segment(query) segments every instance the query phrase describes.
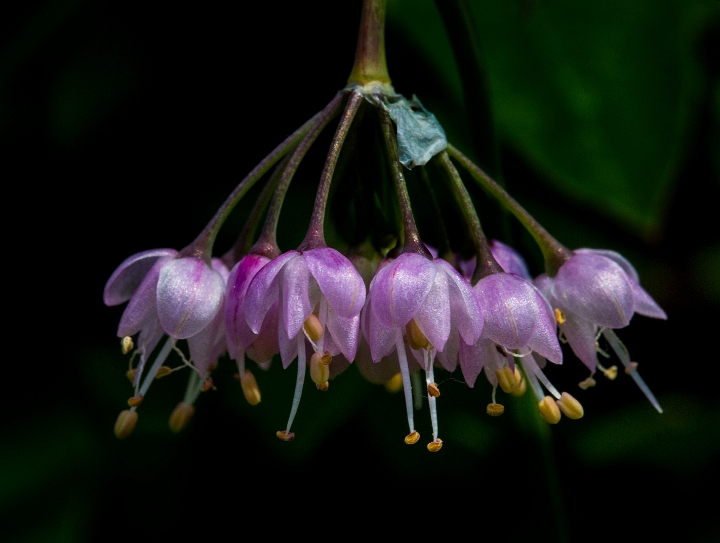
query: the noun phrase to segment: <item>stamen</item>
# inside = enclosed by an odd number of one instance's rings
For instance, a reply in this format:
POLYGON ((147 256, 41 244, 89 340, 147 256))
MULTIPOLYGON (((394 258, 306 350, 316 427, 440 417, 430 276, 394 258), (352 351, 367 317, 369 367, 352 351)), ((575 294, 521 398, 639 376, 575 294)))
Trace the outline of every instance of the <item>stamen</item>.
POLYGON ((514 373, 509 366, 503 366, 503 368, 496 369, 496 376, 500 387, 505 393, 509 393, 513 392, 517 388, 517 384, 514 373))
POLYGON ((592 374, 589 377, 579 383, 578 385, 581 389, 586 390, 589 388, 596 386, 596 382, 592 374))
POLYGON ((155 376, 156 379, 159 379, 168 375, 172 373, 173 369, 168 366, 161 366, 155 376))
POLYGON ((245 398, 248 403, 253 406, 261 402, 261 394, 256 380, 253 374, 248 370, 246 370, 243 375, 239 377, 240 384, 245 398))
MULTIPOLYGON (((410 433, 409 435, 413 435, 415 432, 413 416, 413 405, 412 390, 408 365, 404 344, 401 332, 397 330, 396 335, 396 346, 402 380, 405 399, 407 416, 410 433)), ((412 443, 417 442, 416 438, 412 443)), ((406 444, 408 439, 406 436, 406 444)))
POLYGON ((119 414, 114 427, 114 433, 117 439, 125 439, 131 435, 136 425, 138 418, 137 412, 133 410, 122 410, 119 414))
POLYGON ((418 442, 420 435, 417 431, 414 430, 404 438, 405 443, 409 445, 412 445, 418 442))
POLYGON ((143 395, 142 394, 138 394, 138 395, 132 397, 127 400, 128 407, 129 406, 133 408, 134 408, 138 406, 142 403, 143 399, 143 395))
POLYGON ((612 329, 604 329, 602 333, 621 361, 624 366, 640 389, 659 413, 663 412, 657 400, 633 366, 627 349, 614 332, 612 329))
POLYGON ((329 351, 325 350, 322 355, 320 361, 320 363, 326 366, 330 364, 332 361, 332 356, 329 351))
POLYGON ((522 396, 527 390, 527 381, 522 375, 516 365, 514 371, 514 375, 516 383, 518 383, 516 388, 511 392, 512 395, 518 397, 522 396))
POLYGON ((321 338, 323 334, 323 328, 318 318, 315 314, 311 314, 305 321, 303 327, 304 331, 313 342, 317 342, 321 338))
POLYGON ((321 391, 327 391, 329 388, 329 381, 325 381, 324 383, 316 385, 317 389, 321 391))
POLYGON ((396 373, 390 380, 386 381, 384 385, 386 390, 391 393, 397 393, 402 389, 403 385, 402 377, 401 373, 396 373))
POLYGON ((437 384, 433 382, 427 385, 427 390, 429 395, 435 398, 439 397, 440 396, 440 392, 437 384))
POLYGON ((210 389, 215 390, 217 390, 217 386, 216 388, 213 383, 213 379, 211 377, 207 377, 203 382, 201 388, 201 392, 206 392, 210 390, 210 389))
POLYGON ((330 375, 330 371, 328 365, 322 362, 323 357, 320 353, 314 352, 310 359, 310 375, 313 382, 317 385, 321 385, 327 382, 330 375))
POLYGON ((570 419, 578 419, 582 418, 584 414, 584 410, 580 402, 568 393, 563 391, 562 398, 556 401, 557 404, 561 412, 570 419))
MULTIPOLYGON (((434 351, 423 350, 426 376, 426 383, 429 391, 431 383, 434 386, 434 369, 433 365, 434 357, 434 351)), ((431 394, 428 397, 433 433, 433 442, 438 442, 438 423, 437 416, 436 397, 431 394)))
POLYGON ((427 445, 428 450, 431 452, 437 452, 441 449, 443 444, 442 440, 438 439, 435 439, 435 440, 427 445))
POLYGON ((302 392, 306 368, 306 352, 305 350, 304 335, 297 334, 298 352, 298 370, 294 395, 286 430, 277 432, 276 435, 281 439, 288 442, 294 438, 294 433, 290 432, 291 426, 297 412, 302 392))
POLYGON ((551 396, 546 396, 541 400, 539 401, 538 405, 541 415, 545 421, 551 424, 557 424, 561 418, 561 413, 559 407, 551 396))
MULTIPOLYGON (((520 360, 519 362, 523 369, 524 374, 528 380, 535 396, 538 401, 542 400, 545 395, 535 373, 532 371, 528 371, 528 368, 524 366, 528 361, 533 359, 528 359, 526 360, 520 360)), ((493 396, 493 403, 494 401, 494 394, 493 396)))
POLYGON ((559 308, 555 308, 554 311, 555 318, 558 325, 562 325, 566 322, 566 318, 564 314, 559 308))
POLYGON ((631 367, 632 369, 625 368, 625 370, 624 370, 627 375, 631 375, 632 370, 633 371, 636 371, 639 364, 636 362, 631 362, 631 367))
POLYGON ((502 415, 504 412, 504 406, 501 404, 495 403, 491 403, 487 405, 487 414, 494 417, 502 415))
POLYGON ((406 326, 406 334, 410 347, 416 350, 424 349, 428 350, 433 348, 433 347, 428 339, 421 330, 413 318, 411 319, 406 326))
POLYGON ((292 441, 294 439, 295 435, 294 433, 286 430, 284 431, 278 431, 276 432, 276 436, 280 439, 286 442, 292 441))
POLYGON ((618 374, 618 367, 614 365, 608 368, 603 367, 602 365, 598 363, 597 366, 598 369, 603 372, 603 375, 608 379, 612 381, 616 379, 618 374))
POLYGON ((185 428, 192 418, 195 411, 195 407, 184 402, 180 402, 173 411, 169 419, 169 428, 175 433, 179 433, 185 428))
POLYGON ((136 374, 136 369, 128 369, 126 373, 126 377, 132 382, 133 382, 136 374))
POLYGON ((130 336, 126 336, 121 339, 121 351, 123 355, 127 354, 129 352, 134 348, 134 344, 132 339, 130 336))
POLYGON ((530 369, 530 374, 531 372, 556 399, 560 399, 561 395, 548 379, 537 364, 533 357, 529 357, 522 363, 526 364, 523 366, 526 371, 526 374, 530 375, 527 370, 530 369))

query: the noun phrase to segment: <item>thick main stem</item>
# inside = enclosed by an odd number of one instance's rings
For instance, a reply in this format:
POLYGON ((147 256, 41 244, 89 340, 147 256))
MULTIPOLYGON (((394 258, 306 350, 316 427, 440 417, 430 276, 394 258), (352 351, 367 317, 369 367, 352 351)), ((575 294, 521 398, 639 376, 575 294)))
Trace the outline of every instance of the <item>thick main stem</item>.
POLYGON ((331 144, 321 176, 310 224, 306 237, 300 246, 299 250, 308 250, 313 248, 325 246, 324 233, 324 221, 330 187, 340 153, 355 116, 363 100, 362 92, 352 91, 351 93, 331 144))
POLYGON ((391 81, 388 73, 385 54, 384 31, 386 7, 386 0, 363 0, 361 22, 359 30, 355 61, 350 75, 348 79, 348 85, 359 85, 363 86, 371 82, 376 82, 389 85, 391 81))
POLYGON ((476 267, 472 279, 472 285, 476 284, 481 278, 494 273, 502 272, 502 269, 493 256, 468 191, 464 185, 460 176, 445 150, 437 157, 447 173, 450 180, 451 189, 460 208, 469 229, 469 233, 476 250, 476 267))
POLYGON ((379 108, 378 113, 388 155, 388 159, 395 185, 404 231, 404 247, 402 252, 414 252, 432 259, 432 257, 420 238, 413 215, 410 203, 409 196, 401 167, 393 122, 386 110, 379 108))
POLYGON ((561 244, 552 236, 516 201, 501 187, 480 168, 449 143, 447 149, 448 154, 454 158, 466 169, 482 188, 501 203, 508 211, 512 213, 533 237, 543 253, 546 271, 550 276, 554 276, 565 261, 572 256, 572 252, 561 244))

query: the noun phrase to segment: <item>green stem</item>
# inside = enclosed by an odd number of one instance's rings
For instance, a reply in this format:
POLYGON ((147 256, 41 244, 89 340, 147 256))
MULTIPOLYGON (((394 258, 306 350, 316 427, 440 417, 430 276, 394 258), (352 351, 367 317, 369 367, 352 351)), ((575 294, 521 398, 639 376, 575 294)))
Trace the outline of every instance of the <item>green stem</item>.
POLYGON ((303 139, 311 127, 322 113, 317 114, 287 138, 259 163, 240 183, 228 197, 204 229, 192 243, 179 252, 179 256, 185 257, 192 256, 205 259, 209 266, 215 239, 220 229, 236 205, 243 197, 265 173, 303 139))
POLYGON ((376 82, 387 85, 391 83, 387 68, 385 52, 384 32, 386 8, 386 0, 364 0, 363 4, 354 65, 348 80, 348 85, 365 85, 372 82, 376 82))
POLYGON ((258 198, 252 211, 236 242, 233 246, 222 258, 230 270, 244 255, 248 254, 251 248, 255 234, 271 198, 275 192, 280 178, 288 163, 290 155, 286 155, 282 161, 277 165, 258 198))
POLYGON ((251 250, 254 254, 262 254, 273 259, 279 252, 277 241, 277 227, 284 199, 292 179, 304 156, 322 131, 327 125, 338 113, 346 94, 342 92, 337 94, 329 104, 317 115, 312 119, 313 123, 290 157, 279 181, 268 211, 261 235, 251 250))
POLYGON ((330 186, 338 159, 349 130, 354 118, 364 99, 362 93, 352 90, 340 120, 324 165, 316 195, 315 203, 308 231, 298 250, 302 251, 325 246, 324 231, 324 222, 330 186))
POLYGON ((450 262, 455 267, 456 265, 455 256, 452 252, 448 235, 442 216, 441 210, 426 167, 422 166, 419 168, 422 181, 430 201, 432 212, 434 216, 434 226, 437 232, 439 238, 438 243, 438 255, 445 260, 450 262))
POLYGON ((472 241, 476 251, 476 265, 471 282, 474 286, 480 279, 494 273, 502 273, 502 269, 493 256, 468 191, 464 185, 457 170, 451 161, 446 151, 436 156, 447 173, 450 180, 450 186, 467 224, 472 241))
POLYGON ((501 187, 481 169, 454 147, 448 143, 447 151, 450 156, 454 158, 465 168, 484 190, 500 202, 502 206, 512 213, 533 237, 541 249, 545 262, 546 271, 550 276, 554 276, 565 261, 572 256, 572 252, 561 244, 553 237, 516 201, 501 187))
POLYGON ((432 258, 421 239, 415 223, 410 203, 409 196, 400 164, 394 125, 386 110, 378 107, 377 111, 379 115, 390 167, 395 184, 404 233, 404 246, 402 252, 413 252, 432 258))

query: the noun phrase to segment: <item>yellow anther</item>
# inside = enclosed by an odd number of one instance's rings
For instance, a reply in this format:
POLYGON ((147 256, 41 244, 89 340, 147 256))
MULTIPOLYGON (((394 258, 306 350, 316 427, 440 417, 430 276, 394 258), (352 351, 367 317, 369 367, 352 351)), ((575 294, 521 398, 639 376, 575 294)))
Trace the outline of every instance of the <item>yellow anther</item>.
POLYGON ((276 436, 280 439, 287 442, 294 440, 295 434, 286 430, 282 431, 280 431, 276 432, 276 436))
POLYGON ((128 406, 132 407, 136 407, 140 405, 143 401, 143 397, 142 393, 137 395, 132 397, 127 400, 128 406))
POLYGON ((413 431, 405 437, 404 440, 406 444, 411 445, 416 444, 420 437, 420 435, 417 431, 413 431))
POLYGON ((490 403, 489 405, 488 403, 486 410, 488 415, 496 417, 502 415, 504 412, 504 407, 502 404, 494 403, 490 403))
POLYGON ((169 428, 175 433, 181 432, 188 424, 194 415, 195 407, 184 402, 180 402, 173 411, 169 419, 169 428))
POLYGON ((626 367, 625 370, 624 370, 627 375, 631 375, 631 371, 636 371, 638 366, 638 363, 636 362, 631 362, 631 370, 626 367))
POLYGON ((511 393, 512 395, 517 397, 522 396, 526 392, 527 388, 527 382, 518 369, 517 365, 514 371, 514 375, 517 385, 515 389, 511 393))
POLYGON ((136 425, 138 419, 138 415, 136 411, 124 410, 119 414, 114 427, 114 433, 117 439, 125 439, 131 435, 136 425))
POLYGON ((583 417, 584 413, 583 407, 578 400, 566 392, 562 392, 560 400, 556 400, 556 403, 563 414, 571 419, 578 419, 583 417))
POLYGON ((320 385, 328 381, 330 375, 330 371, 328 365, 322 363, 322 354, 315 352, 311 357, 309 367, 310 365, 310 374, 311 378, 316 385, 320 385))
POLYGON ((554 308, 554 313, 557 324, 561 325, 565 323, 566 322, 566 318, 564 314, 559 308, 554 308))
POLYGON ((592 375, 587 378, 579 383, 578 385, 581 389, 586 390, 589 388, 596 386, 596 382, 592 375))
POLYGON ((329 388, 329 381, 325 381, 324 383, 316 385, 317 389, 321 391, 327 391, 329 388))
POLYGON ((129 352, 134 348, 134 344, 132 339, 130 336, 126 336, 121 339, 121 351, 123 355, 127 354, 129 352))
POLYGON ((303 326, 305 331, 309 338, 313 341, 318 341, 322 337, 323 333, 323 328, 317 316, 313 314, 311 314, 305 321, 303 326))
POLYGON ((561 417, 561 413, 559 408, 553 398, 549 396, 545 396, 538 404, 539 409, 541 414, 545 421, 551 424, 556 424, 560 421, 561 417))
POLYGON ((417 324, 414 319, 411 319, 406 326, 406 333, 410 347, 415 350, 425 349, 429 350, 432 349, 432 345, 417 324))
POLYGON ((427 390, 429 395, 436 398, 440 396, 440 392, 437 384, 433 382, 427 385, 427 390))
POLYGON ((616 379, 618 374, 618 370, 617 366, 613 365, 603 371, 603 375, 608 379, 612 381, 616 379))
POLYGON ((251 405, 257 405, 261 400, 261 394, 256 380, 253 374, 247 369, 242 376, 238 376, 245 399, 251 405))
POLYGON ((203 382, 202 386, 201 387, 201 392, 206 392, 211 389, 213 390, 217 390, 217 387, 214 386, 213 380, 211 377, 207 377, 203 382))
POLYGON ((500 388, 506 393, 510 393, 514 391, 517 385, 514 373, 509 366, 505 366, 502 368, 496 370, 496 375, 500 388))
POLYGON ((431 452, 438 452, 442 447, 443 443, 441 439, 437 439, 433 441, 429 443, 428 442, 427 449, 431 452))
POLYGON ((320 358, 320 363, 327 366, 328 365, 332 362, 332 356, 329 351, 326 350, 322 355, 321 360, 320 358))
POLYGON ((155 376, 156 379, 159 379, 168 375, 173 371, 170 367, 166 366, 161 366, 155 376))
POLYGON ((126 373, 127 378, 132 382, 134 381, 134 378, 136 373, 136 369, 128 369, 126 373))
POLYGON ((392 378, 385 382, 385 388, 388 392, 392 393, 396 393, 403 389, 403 384, 402 377, 401 373, 396 373, 392 378))

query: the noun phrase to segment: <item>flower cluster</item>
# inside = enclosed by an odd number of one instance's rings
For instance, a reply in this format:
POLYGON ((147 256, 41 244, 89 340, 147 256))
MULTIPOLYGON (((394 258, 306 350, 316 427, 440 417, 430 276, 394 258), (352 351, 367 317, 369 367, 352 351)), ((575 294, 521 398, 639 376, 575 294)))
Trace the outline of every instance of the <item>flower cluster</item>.
POLYGON ((157 249, 134 254, 119 265, 106 284, 103 301, 110 306, 127 303, 118 328, 123 353, 133 352, 128 373, 135 389, 114 427, 118 438, 130 436, 138 420, 137 409, 154 380, 180 368, 191 368, 186 395, 169 418, 172 431, 180 431, 191 420, 198 395, 214 386, 211 374, 225 354, 237 364, 237 377, 247 402, 256 406, 262 396, 247 359, 266 369, 277 354, 286 369, 297 359, 297 379, 288 422, 276 435, 287 442, 293 439, 292 425, 299 407, 307 372, 318 390, 329 391, 329 382, 353 363, 368 380, 404 392, 409 430, 404 442, 414 444, 421 438, 414 424, 413 386, 427 396, 433 435, 427 446, 432 452, 442 449, 438 421, 439 388, 434 370, 459 371, 470 388, 483 373, 493 390, 487 412, 495 417, 505 410, 496 398, 497 389, 519 396, 529 388, 536 397, 540 415, 551 424, 584 416, 580 401, 553 386, 543 370, 548 362, 563 364, 563 342, 591 371, 581 388, 593 386, 596 369, 614 379, 618 367, 604 368, 597 356, 609 356, 598 343, 602 337, 659 412, 660 408, 614 330, 628 325, 634 313, 663 319, 667 316, 640 285, 637 273, 629 262, 612 250, 566 249, 486 174, 446 140, 440 123, 414 99, 410 101, 395 93, 387 78, 378 77, 379 61, 374 64, 359 56, 348 86, 321 111, 276 148, 236 188, 199 236, 183 250, 157 249), (308 231, 298 248, 281 252, 275 235, 286 192, 302 159, 324 129, 339 117, 320 179, 308 231), (544 255, 546 272, 533 280, 522 257, 507 244, 486 239, 458 166, 506 209, 532 234, 544 255), (440 235, 437 249, 425 245, 416 226, 405 176, 423 179, 429 201, 439 189, 452 194, 467 237, 449 242, 439 209, 430 224, 440 235), (259 180, 266 184, 235 245, 220 258, 213 256, 214 238, 237 203, 259 180), (326 212, 331 203, 355 218, 350 238, 331 247, 325 242, 326 212), (331 197, 332 182, 356 185, 350 198, 331 197), (173 369, 165 363, 174 352, 182 362, 173 369), (377 142, 362 139, 374 132, 384 152, 377 156, 377 142), (457 252, 471 244, 475 256, 457 252))

